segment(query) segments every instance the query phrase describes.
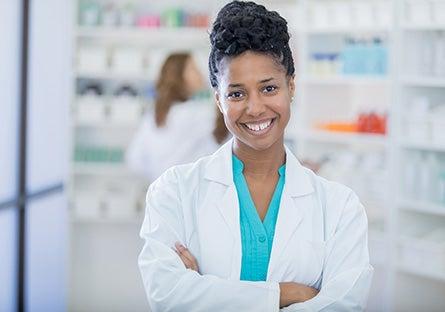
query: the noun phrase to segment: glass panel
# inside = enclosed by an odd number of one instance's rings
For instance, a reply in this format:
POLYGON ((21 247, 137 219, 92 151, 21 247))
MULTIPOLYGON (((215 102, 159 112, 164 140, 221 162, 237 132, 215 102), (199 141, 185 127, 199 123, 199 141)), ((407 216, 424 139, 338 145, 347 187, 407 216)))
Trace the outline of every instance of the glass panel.
POLYGON ((0 210, 0 279, 0 311, 16 311, 16 302, 17 298, 16 294, 17 266, 17 210, 13 208, 0 210))
POLYGON ((20 21, 19 14, 21 1, 0 1, 0 35, 1 39, 0 50, 0 174, 0 203, 12 199, 16 193, 17 175, 17 168, 18 114, 19 100, 20 44, 19 40, 20 36, 20 21))
POLYGON ((26 229, 27 248, 26 271, 26 310, 31 312, 36 311, 62 311, 66 310, 66 269, 68 246, 67 233, 68 235, 67 208, 66 197, 62 192, 48 197, 29 202, 26 229))
POLYGON ((54 0, 46 1, 31 1, 30 39, 29 94, 28 145, 28 183, 27 188, 30 193, 65 179, 68 160, 68 146, 67 142, 68 132, 68 113, 70 97, 70 76, 71 48, 70 43, 72 39, 71 24, 72 11, 66 1, 54 0))

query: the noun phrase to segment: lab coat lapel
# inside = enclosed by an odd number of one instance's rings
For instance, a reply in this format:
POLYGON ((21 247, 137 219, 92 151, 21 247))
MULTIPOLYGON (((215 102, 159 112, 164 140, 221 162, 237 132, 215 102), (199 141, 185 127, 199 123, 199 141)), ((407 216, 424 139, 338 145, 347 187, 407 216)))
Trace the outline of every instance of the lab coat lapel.
POLYGON ((288 148, 286 146, 286 169, 285 184, 282 195, 276 225, 268 271, 268 276, 273 275, 274 269, 278 267, 283 253, 290 241, 292 237, 302 221, 310 206, 311 201, 309 196, 314 190, 309 175, 288 148))
POLYGON ((230 277, 235 280, 239 279, 240 274, 241 256, 241 245, 239 211, 239 203, 235 186, 233 181, 232 158, 232 144, 233 140, 230 140, 217 151, 213 154, 206 168, 205 178, 213 183, 213 187, 218 188, 225 188, 220 198, 215 198, 217 207, 220 214, 229 229, 231 235, 230 239, 234 241, 232 257, 232 264, 230 277))

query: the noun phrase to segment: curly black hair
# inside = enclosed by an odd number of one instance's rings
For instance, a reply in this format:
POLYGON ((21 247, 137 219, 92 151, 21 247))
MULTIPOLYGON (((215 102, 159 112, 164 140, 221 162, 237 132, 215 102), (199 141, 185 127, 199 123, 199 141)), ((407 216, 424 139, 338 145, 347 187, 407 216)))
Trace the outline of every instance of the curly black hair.
POLYGON ((287 21, 276 12, 267 10, 263 5, 259 5, 253 2, 233 1, 224 6, 219 12, 213 26, 210 34, 211 50, 209 57, 209 72, 211 85, 215 88, 218 86, 217 75, 219 71, 218 66, 221 60, 225 57, 234 57, 248 50, 268 54, 274 57, 285 69, 288 76, 292 76, 295 72, 292 54, 289 44, 290 36, 288 32, 287 21))

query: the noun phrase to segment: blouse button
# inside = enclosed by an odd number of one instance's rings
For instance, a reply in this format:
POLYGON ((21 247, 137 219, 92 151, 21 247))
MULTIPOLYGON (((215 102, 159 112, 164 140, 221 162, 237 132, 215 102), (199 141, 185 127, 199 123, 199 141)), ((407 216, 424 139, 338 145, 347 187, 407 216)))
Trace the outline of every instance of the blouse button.
POLYGON ((264 243, 266 241, 266 237, 264 235, 260 235, 258 239, 260 241, 258 242, 264 243))

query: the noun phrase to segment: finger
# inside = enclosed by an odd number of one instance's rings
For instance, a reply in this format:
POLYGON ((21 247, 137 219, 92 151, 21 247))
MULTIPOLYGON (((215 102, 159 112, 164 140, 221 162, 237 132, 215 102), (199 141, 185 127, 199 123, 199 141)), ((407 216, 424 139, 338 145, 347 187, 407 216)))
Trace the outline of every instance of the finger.
POLYGON ((196 262, 196 260, 195 258, 187 248, 181 244, 177 243, 175 245, 177 249, 183 256, 187 257, 190 261, 195 262, 196 262))
POLYGON ((180 256, 183 261, 187 263, 187 268, 189 268, 196 271, 197 273, 199 270, 199 269, 196 258, 193 255, 187 248, 180 243, 176 241, 175 246, 177 248, 177 252, 180 256))
POLYGON ((194 263, 187 258, 174 248, 171 248, 180 258, 183 263, 186 267, 187 268, 192 268, 194 267, 194 263))
POLYGON ((194 264, 187 258, 181 255, 180 256, 180 257, 186 267, 186 268, 191 269, 193 269, 194 264))

